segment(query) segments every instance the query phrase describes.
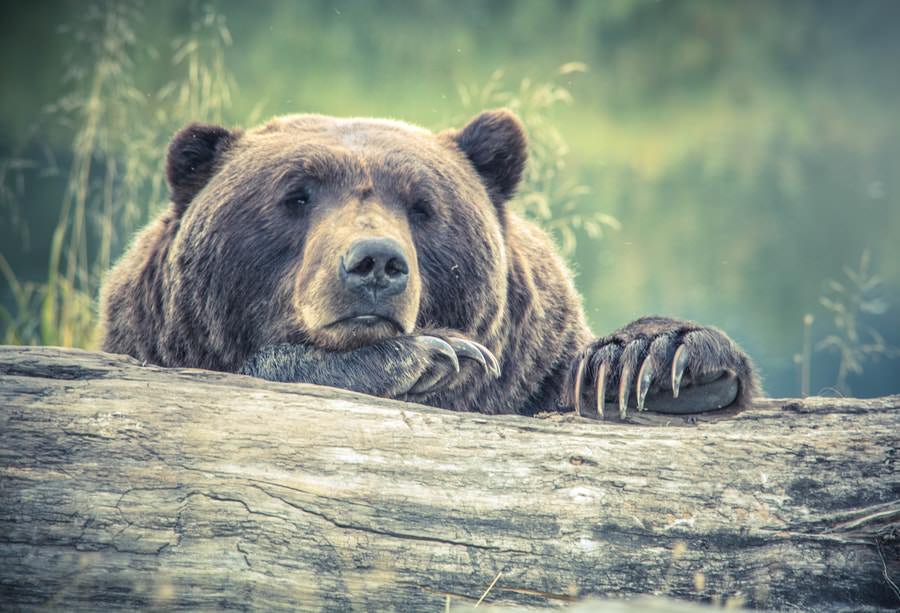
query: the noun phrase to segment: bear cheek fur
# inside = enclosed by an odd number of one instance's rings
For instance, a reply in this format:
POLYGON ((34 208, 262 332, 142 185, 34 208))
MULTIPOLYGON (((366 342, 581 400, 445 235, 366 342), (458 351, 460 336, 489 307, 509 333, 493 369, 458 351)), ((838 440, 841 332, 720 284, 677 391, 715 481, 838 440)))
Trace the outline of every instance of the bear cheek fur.
POLYGON ((441 169, 434 168, 441 197, 434 226, 414 233, 423 285, 423 296, 418 323, 421 328, 440 327, 460 330, 485 341, 493 348, 499 348, 499 328, 506 306, 508 264, 501 220, 478 176, 454 146, 446 145, 441 154, 441 169))
POLYGON ((341 260, 355 241, 371 238, 392 238, 403 246, 409 269, 409 277, 405 291, 391 299, 393 315, 403 328, 405 334, 412 333, 419 310, 422 287, 417 255, 406 217, 372 199, 361 200, 353 195, 340 204, 318 203, 311 218, 302 259, 294 286, 294 303, 308 339, 321 348, 340 351, 351 350, 397 334, 396 329, 384 323, 370 328, 340 325, 329 327, 334 322, 359 310, 358 299, 343 288, 339 275, 341 260))
POLYGON ((233 161, 203 189, 185 213, 169 255, 169 263, 172 269, 171 282, 166 298, 163 347, 170 355, 165 356, 169 363, 189 363, 215 369, 230 370, 238 368, 249 355, 263 345, 295 335, 299 322, 292 308, 290 279, 302 251, 302 231, 286 232, 284 220, 271 208, 271 195, 264 192, 263 182, 239 181, 243 171, 235 170, 233 161))

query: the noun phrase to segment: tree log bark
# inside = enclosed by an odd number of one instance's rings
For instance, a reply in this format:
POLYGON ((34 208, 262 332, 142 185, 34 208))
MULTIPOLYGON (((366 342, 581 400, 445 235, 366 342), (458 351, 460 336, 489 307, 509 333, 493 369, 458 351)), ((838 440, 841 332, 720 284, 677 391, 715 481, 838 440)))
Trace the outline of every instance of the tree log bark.
POLYGON ((485 603, 553 606, 591 596, 616 597, 651 594, 698 601, 737 601, 753 607, 812 610, 895 610, 900 604, 900 451, 900 396, 872 399, 761 400, 749 411, 689 421, 636 416, 647 423, 606 423, 568 415, 538 418, 455 413, 310 385, 277 384, 236 375, 145 366, 125 357, 76 350, 4 347, 0 349, 0 598, 1 607, 79 609, 146 607, 440 611, 449 596, 453 605, 475 602, 499 573, 485 603))

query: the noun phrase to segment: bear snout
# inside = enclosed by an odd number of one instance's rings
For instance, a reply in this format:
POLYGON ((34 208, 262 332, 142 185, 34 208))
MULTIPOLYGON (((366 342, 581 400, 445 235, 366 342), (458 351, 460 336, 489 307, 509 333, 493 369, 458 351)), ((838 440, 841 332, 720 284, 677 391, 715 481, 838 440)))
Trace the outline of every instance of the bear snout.
POLYGON ((365 302, 375 305, 387 298, 400 294, 406 290, 409 277, 409 264, 402 246, 396 240, 385 237, 356 240, 350 247, 345 255, 340 258, 338 275, 341 283, 346 290, 365 302))
POLYGON ((329 350, 346 351, 398 335, 409 334, 414 328, 421 304, 422 286, 416 248, 407 220, 394 209, 374 200, 361 201, 357 198, 347 198, 340 204, 320 208, 320 215, 312 219, 294 282, 294 302, 304 334, 316 346, 329 350))

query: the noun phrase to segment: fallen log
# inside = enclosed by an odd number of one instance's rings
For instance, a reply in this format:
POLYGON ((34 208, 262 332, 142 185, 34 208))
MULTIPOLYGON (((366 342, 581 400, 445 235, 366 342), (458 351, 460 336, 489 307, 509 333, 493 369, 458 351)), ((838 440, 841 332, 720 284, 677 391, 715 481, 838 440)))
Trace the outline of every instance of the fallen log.
POLYGON ((74 350, 0 347, 0 601, 4 608, 127 609, 138 607, 437 611, 450 604, 473 604, 496 578, 485 604, 556 606, 588 597, 626 597, 642 594, 779 609, 822 610, 895 610, 900 604, 900 434, 900 398, 762 400, 745 413, 658 425, 600 422, 568 415, 543 419, 456 413, 315 386, 280 384, 208 371, 161 369, 118 356, 74 350))

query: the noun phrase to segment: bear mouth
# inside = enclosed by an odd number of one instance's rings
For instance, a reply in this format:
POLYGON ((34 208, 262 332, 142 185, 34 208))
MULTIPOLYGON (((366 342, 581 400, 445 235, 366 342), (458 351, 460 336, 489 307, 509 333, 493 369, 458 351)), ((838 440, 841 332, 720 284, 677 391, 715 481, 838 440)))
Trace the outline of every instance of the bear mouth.
POLYGON ((370 329, 385 325, 389 327, 396 333, 401 334, 405 333, 403 326, 395 319, 389 316, 377 314, 361 314, 341 318, 326 325, 325 328, 332 328, 342 326, 349 326, 366 328, 370 329))

